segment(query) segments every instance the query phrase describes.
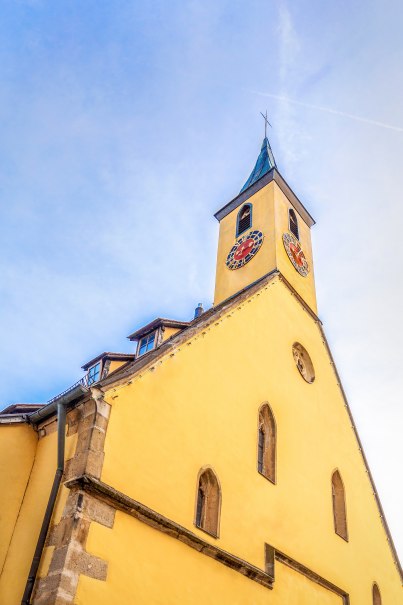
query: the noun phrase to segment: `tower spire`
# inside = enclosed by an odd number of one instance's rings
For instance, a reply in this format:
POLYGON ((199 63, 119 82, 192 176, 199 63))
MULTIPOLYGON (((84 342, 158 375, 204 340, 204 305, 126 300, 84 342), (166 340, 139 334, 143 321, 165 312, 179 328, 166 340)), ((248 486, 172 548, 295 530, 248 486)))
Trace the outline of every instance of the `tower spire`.
POLYGON ((273 153, 267 135, 267 125, 271 126, 271 125, 267 118, 267 109, 265 114, 261 113, 261 114, 265 121, 265 134, 260 153, 257 160, 254 168, 248 179, 242 188, 240 194, 272 169, 277 168, 273 153))

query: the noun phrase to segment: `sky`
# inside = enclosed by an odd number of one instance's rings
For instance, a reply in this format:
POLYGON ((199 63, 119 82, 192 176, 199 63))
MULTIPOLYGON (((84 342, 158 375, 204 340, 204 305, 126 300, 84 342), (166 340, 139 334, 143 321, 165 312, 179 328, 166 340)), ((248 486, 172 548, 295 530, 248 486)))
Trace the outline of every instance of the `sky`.
POLYGON ((401 355, 403 336, 402 310, 403 152, 403 6, 400 0, 365 0, 329 2, 318 0, 209 0, 99 1, 2 0, 0 10, 0 330, 0 407, 17 402, 45 402, 82 377, 81 365, 103 351, 134 352, 126 336, 158 315, 188 321, 199 301, 207 308, 212 305, 218 225, 212 215, 239 192, 255 164, 264 132, 261 112, 267 109, 272 127, 268 135, 280 172, 316 220, 312 235, 319 311, 398 551, 403 558, 402 413, 403 377, 401 355))

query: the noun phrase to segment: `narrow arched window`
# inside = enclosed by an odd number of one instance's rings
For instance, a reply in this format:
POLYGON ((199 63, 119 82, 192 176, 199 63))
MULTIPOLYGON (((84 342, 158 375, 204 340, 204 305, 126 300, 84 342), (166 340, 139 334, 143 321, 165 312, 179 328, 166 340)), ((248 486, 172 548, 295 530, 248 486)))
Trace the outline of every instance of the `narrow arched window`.
POLYGON ((344 486, 339 471, 335 470, 332 476, 332 490, 333 512, 335 533, 337 534, 345 540, 348 541, 347 521, 346 515, 345 494, 344 486))
POLYGON ((252 204, 245 204, 238 213, 237 219, 237 223, 236 236, 237 237, 241 234, 252 227, 252 204))
POLYGON ((264 404, 259 410, 258 429, 258 471, 264 476, 272 482, 275 483, 276 479, 276 426, 273 414, 268 404, 264 404))
POLYGON ((378 586, 375 582, 373 585, 372 591, 373 605, 382 605, 382 603, 380 591, 378 586))
POLYGON ((297 217, 295 212, 293 209, 289 209, 289 230, 299 241, 299 230, 297 217))
POLYGON ((219 529, 219 521, 221 498, 221 492, 218 480, 212 469, 209 468, 202 471, 199 476, 197 490, 195 525, 215 537, 218 537, 219 529))

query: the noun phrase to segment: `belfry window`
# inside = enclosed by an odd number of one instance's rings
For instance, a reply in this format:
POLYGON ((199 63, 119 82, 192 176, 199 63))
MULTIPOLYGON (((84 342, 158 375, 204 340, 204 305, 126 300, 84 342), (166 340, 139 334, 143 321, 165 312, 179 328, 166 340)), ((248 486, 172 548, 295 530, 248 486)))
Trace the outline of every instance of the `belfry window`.
POLYGON ((88 369, 87 378, 87 382, 88 386, 97 382, 100 380, 101 364, 101 362, 98 362, 98 363, 92 366, 88 369))
POLYGON ((335 470, 332 476, 332 494, 333 512, 335 533, 337 534, 345 540, 348 541, 347 521, 346 515, 345 494, 344 486, 339 471, 335 470))
POLYGON ((258 472, 268 479, 275 484, 276 478, 276 426, 273 414, 268 404, 264 404, 259 410, 258 441, 258 472))
POLYGON ((218 537, 219 529, 219 522, 221 495, 218 479, 211 468, 201 471, 198 482, 196 504, 196 510, 195 523, 197 527, 205 531, 214 537, 218 537))
POLYGON ((299 241, 299 230, 297 217, 295 212, 293 209, 289 209, 289 230, 299 241))
POLYGON ((156 336, 156 331, 152 332, 146 336, 140 339, 138 346, 138 350, 137 355, 140 356, 151 350, 155 348, 156 336))
POLYGON ((237 218, 237 222, 236 237, 237 237, 241 234, 252 227, 252 204, 245 204, 241 209, 238 214, 237 218))
POLYGON ((382 603, 380 591, 378 585, 375 583, 374 582, 372 589, 372 593, 373 605, 382 605, 382 603))

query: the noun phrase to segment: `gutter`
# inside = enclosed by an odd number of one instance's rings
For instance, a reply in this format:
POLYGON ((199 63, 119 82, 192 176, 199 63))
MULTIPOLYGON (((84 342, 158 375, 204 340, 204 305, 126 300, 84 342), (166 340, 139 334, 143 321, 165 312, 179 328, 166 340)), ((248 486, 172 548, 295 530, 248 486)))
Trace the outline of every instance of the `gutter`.
POLYGON ((54 413, 57 409, 57 466, 51 490, 34 554, 21 603, 21 605, 30 605, 32 594, 39 566, 57 496, 64 470, 65 442, 66 410, 67 406, 89 391, 80 384, 71 391, 67 393, 43 408, 27 416, 27 420, 33 425, 54 413))
POLYGON ((20 414, 16 413, 18 414, 4 414, 0 415, 0 425, 3 424, 7 425, 11 424, 26 423, 27 421, 27 414, 20 414))
POLYGON ((48 404, 36 411, 26 416, 30 424, 35 425, 44 419, 52 415, 57 409, 59 403, 64 403, 62 404, 67 405, 71 403, 82 395, 88 392, 88 388, 87 388, 80 384, 79 384, 73 389, 67 392, 54 399, 48 404))

